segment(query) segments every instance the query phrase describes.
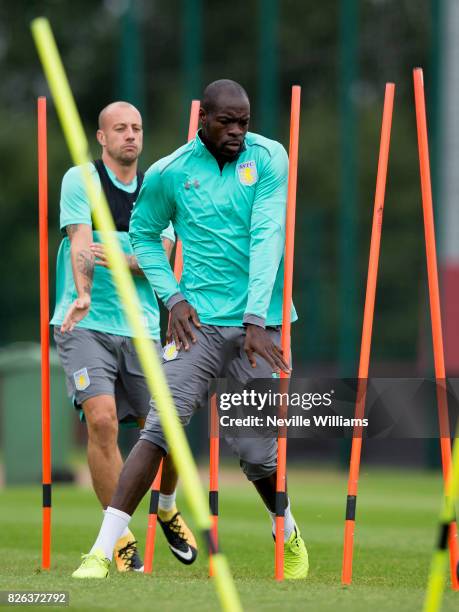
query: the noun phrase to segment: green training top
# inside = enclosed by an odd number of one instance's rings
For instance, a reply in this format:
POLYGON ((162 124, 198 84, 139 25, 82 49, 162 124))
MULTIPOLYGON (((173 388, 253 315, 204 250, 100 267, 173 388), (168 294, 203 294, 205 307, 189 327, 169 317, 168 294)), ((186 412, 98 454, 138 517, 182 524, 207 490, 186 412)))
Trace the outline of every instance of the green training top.
MULTIPOLYGON (((271 326, 282 324, 283 257, 285 238, 286 197, 288 173, 288 157, 282 144, 253 133, 247 133, 244 148, 236 160, 225 164, 222 170, 199 136, 170 155, 153 164, 148 170, 132 213, 129 234, 140 266, 159 296, 170 308, 184 297, 195 307, 202 323, 223 326, 242 326, 244 322, 271 326), (160 233, 171 221, 183 245, 184 270, 179 288, 161 246, 160 233)), ((292 308, 292 321, 297 318, 292 308)))
MULTIPOLYGON (((76 327, 125 336, 132 336, 125 314, 109 269, 96 265, 91 294, 91 305, 89 313, 76 327)), ((65 174, 62 181, 60 207, 60 228, 62 229, 71 224, 83 224, 92 225, 90 206, 88 202, 80 167, 72 167, 65 174)), ((57 258, 56 289, 56 305, 51 324, 61 325, 71 303, 76 299, 77 295, 73 277, 69 238, 65 236, 60 245, 57 258)), ((146 277, 132 276, 144 311, 144 324, 151 338, 160 339, 159 316, 159 309, 156 297, 146 277)), ((115 186, 130 193, 136 192, 137 184, 137 177, 128 185, 123 184, 109 168, 105 165, 108 175, 115 186)), ((133 254, 127 232, 116 232, 122 249, 126 254, 133 254)), ((160 236, 175 241, 173 228, 170 224, 160 236)), ((91 163, 91 174, 96 184, 101 188, 100 180, 95 166, 91 163)), ((93 231, 94 242, 102 242, 99 231, 93 231)), ((164 252, 160 241, 161 251, 164 252)))

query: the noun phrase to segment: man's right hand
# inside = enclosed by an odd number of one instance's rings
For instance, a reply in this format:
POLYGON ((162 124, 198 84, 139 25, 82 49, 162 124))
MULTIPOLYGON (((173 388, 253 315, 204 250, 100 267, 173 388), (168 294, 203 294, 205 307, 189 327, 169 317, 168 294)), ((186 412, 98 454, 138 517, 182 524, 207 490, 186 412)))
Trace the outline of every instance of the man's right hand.
POLYGON ((63 322, 61 326, 61 332, 65 333, 65 332, 73 330, 76 324, 80 322, 88 313, 90 308, 91 303, 91 299, 89 295, 85 295, 78 298, 70 305, 64 318, 63 322))
POLYGON ((189 322, 191 320, 195 327, 200 328, 201 324, 196 310, 186 301, 184 300, 174 305, 171 310, 167 335, 168 342, 173 339, 179 351, 183 345, 184 350, 189 350, 189 339, 193 344, 197 341, 196 337, 189 322))

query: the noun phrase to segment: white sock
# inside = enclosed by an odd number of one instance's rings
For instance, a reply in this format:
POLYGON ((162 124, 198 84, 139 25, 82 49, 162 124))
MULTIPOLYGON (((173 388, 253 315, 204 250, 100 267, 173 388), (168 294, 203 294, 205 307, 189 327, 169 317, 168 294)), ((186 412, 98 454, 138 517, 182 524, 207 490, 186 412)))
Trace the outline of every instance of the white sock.
POLYGON ((172 494, 168 495, 167 495, 160 493, 159 498, 159 509, 166 512, 171 510, 174 508, 176 500, 176 489, 172 494))
POLYGON ((117 541, 124 532, 128 525, 131 518, 129 515, 119 510, 109 506, 105 511, 102 525, 96 540, 90 551, 91 554, 96 549, 102 549, 106 558, 112 560, 114 547, 117 541))
MULTIPOLYGON (((284 542, 288 541, 295 528, 295 523, 290 507, 290 501, 288 501, 288 504, 285 510, 284 519, 284 542)), ((272 521, 272 531, 275 536, 276 528, 276 514, 267 509, 271 517, 272 521)))
MULTIPOLYGON (((130 535, 131 533, 129 529, 129 527, 126 527, 122 534, 121 534, 120 538, 130 535)), ((106 509, 103 509, 102 511, 105 517, 105 515, 106 509)))

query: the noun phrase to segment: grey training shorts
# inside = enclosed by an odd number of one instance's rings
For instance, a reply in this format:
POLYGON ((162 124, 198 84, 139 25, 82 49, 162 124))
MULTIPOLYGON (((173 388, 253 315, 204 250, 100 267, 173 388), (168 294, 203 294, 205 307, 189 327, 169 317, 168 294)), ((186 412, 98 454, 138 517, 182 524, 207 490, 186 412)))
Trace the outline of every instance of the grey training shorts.
MULTIPOLYGON (((68 394, 73 398, 76 409, 80 409, 84 401, 99 395, 110 395, 115 397, 119 423, 129 423, 138 424, 139 419, 143 421, 149 410, 150 394, 131 338, 77 327, 73 331, 64 333, 56 326, 54 330, 54 336, 60 360, 65 372, 68 394)), ((160 342, 154 342, 159 353, 160 349, 160 342)))
MULTIPOLYGON (((188 351, 176 351, 174 346, 169 345, 163 350, 162 362, 165 374, 182 424, 187 425, 197 408, 207 408, 209 379, 231 377, 243 383, 255 378, 271 378, 272 370, 265 360, 256 355, 257 367, 252 369, 243 347, 245 339, 245 328, 202 325, 201 329, 194 329, 197 340, 196 344, 191 344, 188 351)), ((234 452, 239 456, 241 466, 248 479, 254 481, 271 475, 276 471, 277 461, 277 441, 273 438, 234 438, 224 437, 234 452)), ((145 428, 141 431, 140 438, 151 442, 168 451, 168 447, 163 433, 153 399, 152 407, 147 417, 145 428)), ((280 344, 280 333, 279 329, 267 328, 268 332, 275 343, 280 344)))

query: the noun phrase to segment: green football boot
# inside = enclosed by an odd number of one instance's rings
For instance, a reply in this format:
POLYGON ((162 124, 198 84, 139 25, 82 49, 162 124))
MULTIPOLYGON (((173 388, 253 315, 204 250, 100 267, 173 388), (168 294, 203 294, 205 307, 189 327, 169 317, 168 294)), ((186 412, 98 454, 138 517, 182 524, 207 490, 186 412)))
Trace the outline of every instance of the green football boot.
POLYGON ((284 545, 284 579, 294 580, 303 579, 307 577, 309 569, 308 553, 305 544, 297 527, 295 525, 295 528, 287 542, 284 545))
POLYGON ((109 569, 111 561, 105 557, 104 552, 100 549, 96 549, 93 553, 82 555, 82 562, 79 568, 73 572, 72 577, 78 579, 96 579, 107 578, 109 574, 109 569))

